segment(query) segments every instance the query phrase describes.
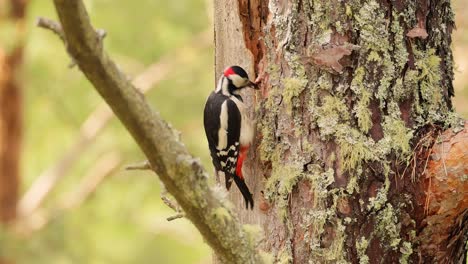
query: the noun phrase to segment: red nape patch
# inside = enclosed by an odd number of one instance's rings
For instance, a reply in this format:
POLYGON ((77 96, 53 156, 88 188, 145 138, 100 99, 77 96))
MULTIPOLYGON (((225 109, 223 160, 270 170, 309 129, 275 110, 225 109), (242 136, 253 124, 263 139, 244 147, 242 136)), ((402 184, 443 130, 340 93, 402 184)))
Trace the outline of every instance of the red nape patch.
POLYGON ((240 153, 237 162, 236 171, 236 175, 241 179, 243 179, 242 168, 245 157, 246 158, 249 147, 250 146, 243 147, 242 145, 240 148, 240 153))
POLYGON ((233 71, 232 67, 227 68, 224 72, 224 76, 227 77, 230 75, 235 74, 234 69, 233 71))

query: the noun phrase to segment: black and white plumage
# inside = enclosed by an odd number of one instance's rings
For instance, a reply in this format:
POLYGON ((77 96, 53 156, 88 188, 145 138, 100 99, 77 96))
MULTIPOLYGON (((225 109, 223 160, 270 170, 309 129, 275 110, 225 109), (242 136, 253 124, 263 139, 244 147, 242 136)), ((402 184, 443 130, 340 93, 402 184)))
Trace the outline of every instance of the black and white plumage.
POLYGON ((253 140, 254 133, 252 122, 246 114, 246 107, 239 92, 242 88, 251 87, 256 88, 256 85, 250 81, 246 72, 240 66, 231 66, 226 69, 220 79, 217 87, 215 91, 211 93, 207 100, 204 111, 204 125, 213 164, 217 172, 221 171, 225 174, 226 184, 228 191, 234 179, 245 200, 247 209, 249 206, 253 209, 253 198, 244 180, 242 173, 242 165, 247 153, 248 148, 253 140))

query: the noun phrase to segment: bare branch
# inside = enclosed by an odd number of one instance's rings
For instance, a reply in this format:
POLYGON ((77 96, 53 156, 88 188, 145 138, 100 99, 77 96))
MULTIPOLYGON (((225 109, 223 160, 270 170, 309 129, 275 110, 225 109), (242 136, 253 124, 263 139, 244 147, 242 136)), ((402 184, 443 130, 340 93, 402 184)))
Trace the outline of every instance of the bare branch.
POLYGON ((180 214, 177 214, 173 216, 167 218, 167 221, 172 221, 177 219, 182 218, 185 216, 183 213, 178 213, 180 214))
POLYGON ((164 204, 165 204, 170 208, 174 210, 177 214, 167 218, 167 221, 171 221, 177 219, 182 218, 186 215, 181 211, 183 211, 179 205, 176 201, 174 201, 168 197, 168 193, 167 190, 162 182, 161 183, 161 188, 162 188, 160 197, 164 204))
MULTIPOLYGON (((41 17, 39 17, 38 19, 37 17, 36 25, 39 27, 51 30, 55 34, 60 37, 66 47, 68 46, 66 42, 62 28, 60 24, 53 20, 41 17)), ((71 60, 71 61, 68 66, 69 68, 73 68, 76 64, 74 59, 72 55, 67 51, 67 52, 71 60)))
MULTIPOLYGON (((60 24, 53 20, 41 17, 38 17, 36 21, 36 25, 41 28, 48 29, 55 33, 64 43, 67 48, 68 45, 64 36, 63 30, 60 24)), ((102 49, 102 41, 105 37, 108 34, 102 29, 97 29, 96 32, 101 43, 100 45, 102 49)), ((76 64, 76 63, 72 55, 69 53, 71 60, 70 64, 68 66, 69 68, 73 68, 76 64)))
POLYGON ((47 18, 39 17, 38 19, 37 17, 36 24, 37 26, 42 28, 51 30, 53 32, 65 43, 65 39, 63 31, 61 25, 57 22, 47 18))
POLYGON ((148 161, 144 161, 144 162, 138 164, 134 164, 126 166, 125 169, 126 170, 152 170, 150 163, 148 161))
POLYGON ((120 71, 106 53, 99 49, 99 41, 93 28, 90 23, 89 18, 82 1, 53 0, 61 22, 69 48, 79 67, 126 127, 147 157, 152 166, 161 180, 183 209, 187 218, 191 220, 224 263, 262 263, 258 252, 251 244, 243 227, 238 221, 237 215, 218 198, 209 187, 208 176, 198 160, 193 158, 182 143, 178 139, 177 134, 157 113, 153 111, 143 97, 120 71))
POLYGON ((180 211, 179 205, 175 204, 171 199, 167 197, 166 192, 167 191, 163 191, 163 193, 161 195, 161 199, 163 202, 165 204, 170 208, 177 212, 181 212, 180 211))

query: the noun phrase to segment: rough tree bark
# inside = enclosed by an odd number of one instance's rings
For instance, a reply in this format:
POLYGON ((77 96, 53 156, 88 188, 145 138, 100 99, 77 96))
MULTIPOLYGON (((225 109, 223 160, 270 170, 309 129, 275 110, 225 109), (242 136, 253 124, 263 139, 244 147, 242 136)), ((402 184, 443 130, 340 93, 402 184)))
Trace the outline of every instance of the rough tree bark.
POLYGON ((19 168, 21 140, 22 120, 22 101, 21 84, 19 75, 21 70, 25 31, 25 13, 26 1, 20 0, 11 0, 7 1, 0 1, 0 32, 2 32, 0 40, 0 223, 9 223, 16 217, 16 206, 18 198, 20 181, 19 168))
POLYGON ((230 197, 236 205, 242 222, 261 225, 265 235, 259 246, 277 263, 462 263, 466 256, 465 246, 468 230, 468 183, 466 176, 468 169, 468 129, 454 113, 451 105, 453 70, 451 35, 454 24, 450 1, 406 0, 389 1, 377 0, 309 0, 216 0, 215 8, 216 76, 220 75, 224 67, 237 64, 249 69, 251 77, 264 75, 261 92, 244 94, 257 120, 257 139, 250 151, 245 174, 257 205, 253 212, 244 210, 241 195, 232 189, 230 197))

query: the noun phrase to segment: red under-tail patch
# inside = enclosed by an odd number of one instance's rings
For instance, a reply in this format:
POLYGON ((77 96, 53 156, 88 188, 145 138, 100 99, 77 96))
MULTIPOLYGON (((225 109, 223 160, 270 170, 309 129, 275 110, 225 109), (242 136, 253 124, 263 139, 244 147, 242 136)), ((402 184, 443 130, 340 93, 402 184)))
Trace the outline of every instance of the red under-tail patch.
POLYGON ((250 146, 241 146, 240 149, 240 153, 238 157, 236 171, 236 175, 241 179, 243 179, 242 168, 245 157, 246 158, 249 147, 250 146))

